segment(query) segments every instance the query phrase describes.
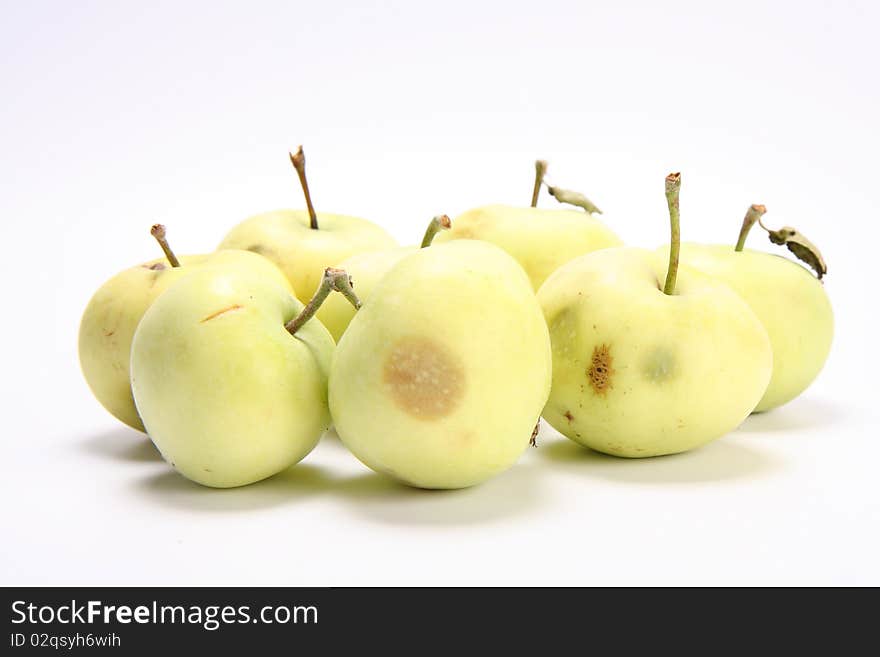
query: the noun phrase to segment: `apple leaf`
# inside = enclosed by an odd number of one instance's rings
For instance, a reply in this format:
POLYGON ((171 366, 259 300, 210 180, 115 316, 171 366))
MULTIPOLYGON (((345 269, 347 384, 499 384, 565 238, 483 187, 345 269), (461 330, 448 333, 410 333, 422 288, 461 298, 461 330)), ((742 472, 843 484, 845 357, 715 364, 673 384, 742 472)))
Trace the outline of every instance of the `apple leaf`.
POLYGON ((786 226, 777 230, 768 230, 768 235, 771 242, 778 245, 785 245, 797 258, 810 266, 816 273, 820 281, 827 272, 827 266, 820 252, 816 246, 794 228, 786 226))
POLYGON ((550 186, 548 184, 548 192, 559 202, 574 205, 583 208, 589 214, 602 214, 602 211, 596 206, 585 196, 581 193, 550 186))

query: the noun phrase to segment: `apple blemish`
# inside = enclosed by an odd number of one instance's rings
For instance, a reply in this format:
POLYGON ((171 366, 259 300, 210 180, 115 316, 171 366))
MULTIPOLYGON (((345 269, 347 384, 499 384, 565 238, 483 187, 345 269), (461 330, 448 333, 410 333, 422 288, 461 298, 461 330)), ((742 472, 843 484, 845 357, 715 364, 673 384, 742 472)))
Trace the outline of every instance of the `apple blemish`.
POLYGON ((466 384, 464 369, 454 356, 441 344, 428 338, 417 336, 411 336, 399 340, 392 348, 386 359, 383 371, 383 382, 388 386, 392 396, 400 408, 417 418, 431 420, 448 415, 453 412, 464 395, 466 384))
POLYGON ((614 373, 613 365, 613 357, 610 352, 610 346, 606 344, 602 344, 595 347, 592 354, 590 366, 587 371, 587 376, 593 390, 596 394, 604 397, 607 393, 608 389, 612 387, 611 380, 614 373))

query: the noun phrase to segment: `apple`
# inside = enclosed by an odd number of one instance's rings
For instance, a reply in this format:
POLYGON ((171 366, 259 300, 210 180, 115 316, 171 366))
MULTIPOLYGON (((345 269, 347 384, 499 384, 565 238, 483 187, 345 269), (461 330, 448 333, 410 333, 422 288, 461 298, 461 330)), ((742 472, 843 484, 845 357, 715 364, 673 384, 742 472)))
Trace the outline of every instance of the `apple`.
POLYGON ((550 349, 546 327, 527 276, 519 265, 502 250, 486 242, 463 240, 419 250, 400 260, 378 283, 343 335, 337 347, 330 374, 329 393, 331 413, 339 438, 366 466, 414 487, 439 489, 460 488, 480 483, 510 467, 528 446, 550 388, 550 349))
POLYGON ((276 474, 302 459, 313 449, 330 422, 327 400, 327 379, 334 346, 331 336, 313 314, 332 289, 340 291, 357 304, 347 276, 342 270, 327 269, 315 296, 305 308, 282 284, 249 271, 207 267, 176 282, 146 312, 135 334, 132 347, 131 385, 137 407, 149 435, 166 460, 185 477, 207 486, 222 488, 246 485, 276 474))
POLYGON ((777 255, 744 248, 745 238, 755 221, 762 225, 761 217, 767 211, 764 205, 752 205, 747 212, 737 246, 682 244, 681 261, 725 283, 738 293, 760 320, 769 337, 773 354, 773 369, 769 384, 755 411, 766 411, 786 403, 801 394, 817 377, 829 355, 834 331, 833 311, 821 279, 827 270, 816 247, 804 240, 789 241, 799 233, 788 227, 775 232, 765 228, 775 243, 809 249, 799 256, 815 268, 819 278, 798 263, 777 255))
POLYGON ((165 226, 156 223, 150 231, 166 252, 166 260, 153 260, 122 271, 104 283, 95 293, 86 307, 79 326, 78 349, 81 368, 88 385, 96 398, 113 416, 134 429, 144 431, 143 423, 138 415, 132 396, 129 375, 129 365, 132 340, 138 324, 146 311, 167 288, 184 276, 205 267, 219 267, 225 269, 246 269, 286 287, 292 293, 287 279, 275 265, 258 254, 237 250, 224 250, 205 255, 187 255, 177 258, 167 244, 165 226))
POLYGON ((506 205, 489 205, 468 210, 454 219, 452 229, 437 238, 438 243, 461 239, 478 239, 493 243, 501 248, 517 260, 527 273, 536 291, 547 277, 561 265, 578 256, 600 249, 618 246, 622 243, 615 233, 592 215, 600 212, 584 195, 549 186, 550 193, 560 201, 581 206, 584 211, 568 209, 541 209, 536 207, 540 188, 547 164, 539 160, 536 164, 536 176, 531 208, 506 205))
MULTIPOLYGON (((447 230, 452 226, 448 216, 440 215, 432 219, 425 233, 420 247, 400 247, 378 251, 367 252, 354 255, 337 264, 338 267, 348 272, 356 288, 359 299, 364 302, 368 299, 373 289, 382 277, 398 262, 418 249, 430 246, 435 236, 440 230, 447 230)), ((338 295, 331 295, 318 311, 317 316, 330 332, 337 343, 355 314, 355 308, 342 297, 338 295)))
POLYGON ((696 448, 729 432, 744 420, 762 397, 770 379, 773 360, 770 341, 758 318, 741 298, 723 282, 690 268, 679 267, 679 174, 670 174, 665 181, 672 233, 669 259, 647 250, 631 248, 608 249, 582 256, 560 267, 541 287, 537 295, 549 327, 553 358, 553 384, 543 416, 559 432, 582 445, 615 456, 644 457, 676 453, 696 448))
POLYGON ((287 276, 302 302, 306 302, 317 287, 325 268, 334 265, 357 253, 387 249, 397 246, 397 242, 381 227, 364 219, 344 215, 316 212, 313 206, 305 172, 305 157, 301 145, 295 154, 290 153, 290 159, 298 174, 307 206, 306 210, 277 210, 250 217, 233 228, 221 242, 219 249, 242 249, 256 252, 272 260, 287 276))

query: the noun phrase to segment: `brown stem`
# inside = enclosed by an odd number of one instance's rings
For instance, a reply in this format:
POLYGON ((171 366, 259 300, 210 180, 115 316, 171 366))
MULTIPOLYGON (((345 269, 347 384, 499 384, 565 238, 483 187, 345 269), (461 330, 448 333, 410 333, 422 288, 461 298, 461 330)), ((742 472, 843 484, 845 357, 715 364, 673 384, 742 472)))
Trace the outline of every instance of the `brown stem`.
POLYGON ((173 268, 180 267, 180 263, 179 261, 171 249, 166 239, 166 229, 164 225, 160 224, 156 224, 151 227, 151 234, 156 240, 164 251, 166 258, 173 268))
POLYGON ((677 272, 679 264, 680 244, 679 198, 681 183, 680 173, 670 173, 665 180, 665 193, 669 210, 671 233, 669 263, 663 292, 668 295, 673 295, 675 291, 677 272))
POLYGON ((756 222, 761 223, 761 218, 767 211, 765 205, 756 204, 752 204, 748 210, 744 218, 737 242, 735 247, 735 251, 740 252, 743 250, 746 239, 751 229, 756 222))
POLYGON ((319 229, 316 213, 311 198, 305 170, 305 156, 301 144, 295 153, 289 153, 291 162, 297 172, 306 202, 310 220, 310 229, 319 229))
POLYGON ((440 231, 450 229, 452 225, 449 217, 445 214, 443 215, 435 216, 429 224, 425 232, 421 243, 420 248, 425 248, 431 245, 435 237, 440 231))
POLYGON ((336 291, 342 294, 356 309, 360 308, 361 304, 353 289, 351 278, 345 270, 336 268, 326 268, 318 289, 310 301, 297 316, 285 324, 285 328, 291 335, 295 335, 300 328, 313 317, 331 291, 336 291))
POLYGON ((531 201, 531 207, 536 207, 542 183, 547 170, 548 165, 546 161, 542 160, 536 160, 535 165, 536 174, 534 184, 531 201))

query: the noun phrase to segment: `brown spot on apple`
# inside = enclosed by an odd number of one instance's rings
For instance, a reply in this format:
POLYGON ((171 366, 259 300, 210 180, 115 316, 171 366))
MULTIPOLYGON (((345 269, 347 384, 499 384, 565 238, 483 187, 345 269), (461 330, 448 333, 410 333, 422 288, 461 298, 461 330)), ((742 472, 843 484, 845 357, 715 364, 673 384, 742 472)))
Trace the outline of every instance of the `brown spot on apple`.
POLYGON ((613 368, 613 359, 610 346, 604 343, 594 347, 590 365, 586 372, 587 377, 592 388, 595 393, 603 397, 607 394, 607 390, 612 387, 612 379, 615 372, 613 368))
POLYGON ((464 394, 466 383, 464 368, 456 357, 443 345, 431 339, 420 336, 408 336, 397 341, 392 347, 385 360, 383 371, 383 380, 395 402, 402 410, 419 419, 432 420, 449 415, 459 404, 464 394))
POLYGON ((571 412, 567 410, 564 414, 564 416, 569 423, 571 423, 574 419, 574 417, 571 412))

